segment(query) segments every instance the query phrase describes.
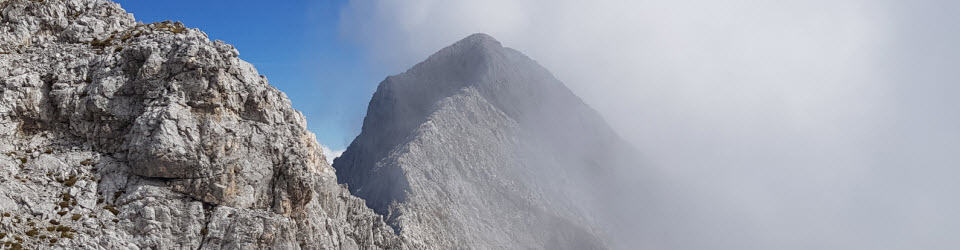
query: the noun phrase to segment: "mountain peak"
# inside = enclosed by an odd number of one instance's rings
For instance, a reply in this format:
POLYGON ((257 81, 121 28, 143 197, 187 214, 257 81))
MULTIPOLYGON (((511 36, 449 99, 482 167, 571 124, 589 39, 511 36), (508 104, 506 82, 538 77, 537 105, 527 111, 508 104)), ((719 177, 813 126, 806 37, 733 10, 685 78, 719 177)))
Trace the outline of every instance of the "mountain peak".
POLYGON ((488 69, 490 64, 494 64, 497 59, 502 59, 507 52, 500 42, 495 39, 491 36, 484 33, 475 33, 464 38, 442 49, 431 55, 424 61, 411 68, 408 72, 438 72, 436 71, 449 72, 443 77, 458 78, 458 80, 452 82, 477 82, 470 77, 479 77, 488 69))
POLYGON ((383 216, 413 248, 455 249, 472 247, 484 249, 525 248, 570 249, 596 249, 605 247, 589 216, 583 213, 594 191, 572 187, 600 187, 590 177, 602 174, 612 156, 605 153, 618 151, 606 147, 615 135, 595 112, 587 106, 548 71, 518 51, 504 47, 491 36, 478 32, 440 50, 402 74, 392 76, 383 81, 371 99, 361 132, 340 158, 334 160, 338 181, 347 185, 353 194, 365 199, 368 205, 383 216), (589 150, 570 152, 569 145, 580 145, 589 150))
POLYGON ((483 33, 474 33, 456 42, 449 47, 476 46, 490 48, 502 48, 501 43, 491 36, 487 34, 483 33))

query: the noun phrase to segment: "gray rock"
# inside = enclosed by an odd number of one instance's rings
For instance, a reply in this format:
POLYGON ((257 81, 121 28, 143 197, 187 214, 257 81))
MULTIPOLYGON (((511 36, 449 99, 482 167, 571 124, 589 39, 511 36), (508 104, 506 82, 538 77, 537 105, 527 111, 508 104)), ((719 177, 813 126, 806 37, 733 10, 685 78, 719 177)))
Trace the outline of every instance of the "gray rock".
POLYGON ((364 249, 401 248, 399 239, 382 219, 340 185, 300 113, 291 108, 290 102, 248 63, 239 59, 237 50, 221 41, 210 41, 203 32, 172 22, 141 24, 115 3, 103 0, 28 1, 0 0, 0 142, 0 237, 8 247, 49 248, 132 249, 149 248, 256 249, 260 248, 307 249, 364 249))
POLYGON ((638 163, 631 160, 633 149, 609 128, 603 119, 542 67, 519 52, 505 47, 488 35, 477 33, 441 50, 402 74, 389 77, 380 84, 370 103, 361 133, 334 164, 339 180, 347 185, 352 193, 365 199, 370 207, 387 218, 408 246, 425 249, 608 249, 607 228, 601 227, 607 218, 596 206, 604 204, 613 192, 623 192, 614 181, 616 170, 638 163))

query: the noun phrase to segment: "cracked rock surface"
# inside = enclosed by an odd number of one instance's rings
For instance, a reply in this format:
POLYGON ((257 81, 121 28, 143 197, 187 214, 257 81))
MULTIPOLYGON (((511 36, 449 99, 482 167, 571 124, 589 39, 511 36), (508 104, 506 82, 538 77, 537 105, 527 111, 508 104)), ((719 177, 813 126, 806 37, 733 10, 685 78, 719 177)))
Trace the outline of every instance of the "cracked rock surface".
POLYGON ((271 86, 250 64, 239 59, 237 50, 221 41, 210 41, 203 32, 172 22, 140 24, 117 4, 106 0, 0 0, 0 209, 0 242, 3 248, 164 249, 248 249, 271 248, 294 249, 366 249, 401 248, 399 239, 380 217, 340 185, 300 113, 293 109, 285 95, 271 86))

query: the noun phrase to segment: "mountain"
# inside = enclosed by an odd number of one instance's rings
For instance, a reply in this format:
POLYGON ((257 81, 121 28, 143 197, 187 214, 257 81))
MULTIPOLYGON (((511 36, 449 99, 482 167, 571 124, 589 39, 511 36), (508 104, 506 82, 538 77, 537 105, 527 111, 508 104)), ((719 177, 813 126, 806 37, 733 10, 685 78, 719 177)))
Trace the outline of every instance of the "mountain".
POLYGON ((226 43, 211 40, 202 32, 173 22, 139 23, 115 3, 104 0, 0 0, 0 195, 0 240, 5 248, 126 249, 218 249, 222 248, 265 249, 375 249, 404 247, 389 225, 337 182, 333 167, 325 160, 313 135, 306 130, 304 117, 292 108, 286 96, 275 88, 248 63, 238 59, 238 51, 226 43))
POLYGON ((610 129, 601 116, 583 102, 545 69, 518 51, 505 47, 487 34, 475 34, 442 49, 402 74, 391 76, 382 81, 371 100, 359 135, 333 164, 339 181, 347 185, 351 193, 365 199, 368 206, 384 216, 409 247, 425 249, 603 249, 609 247, 607 233, 600 225, 610 218, 598 213, 617 192, 626 192, 615 182, 617 170, 635 163, 632 148, 610 129))

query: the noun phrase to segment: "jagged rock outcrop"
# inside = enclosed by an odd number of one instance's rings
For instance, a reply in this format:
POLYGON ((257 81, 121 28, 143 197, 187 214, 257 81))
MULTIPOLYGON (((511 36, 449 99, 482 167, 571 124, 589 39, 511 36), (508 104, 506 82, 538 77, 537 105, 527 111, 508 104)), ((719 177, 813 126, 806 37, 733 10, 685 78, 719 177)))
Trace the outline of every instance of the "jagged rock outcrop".
POLYGON ((602 216, 595 213, 614 193, 627 191, 617 188, 613 176, 617 168, 629 165, 632 149, 613 132, 599 115, 585 104, 545 69, 519 52, 505 47, 488 35, 476 33, 442 50, 404 73, 389 77, 380 84, 370 103, 361 133, 334 164, 340 181, 347 184, 352 193, 365 199, 370 207, 386 217, 410 247, 429 249, 600 249, 609 247, 603 229, 598 227, 602 216))
POLYGON ((399 248, 400 240, 380 217, 337 183, 334 171, 323 157, 313 135, 305 129, 305 119, 292 106, 285 95, 273 87, 249 64, 239 59, 237 50, 221 41, 210 41, 203 32, 172 22, 140 24, 117 4, 104 0, 0 0, 0 155, 0 242, 4 247, 94 249, 269 248, 298 249, 359 249, 399 248))

